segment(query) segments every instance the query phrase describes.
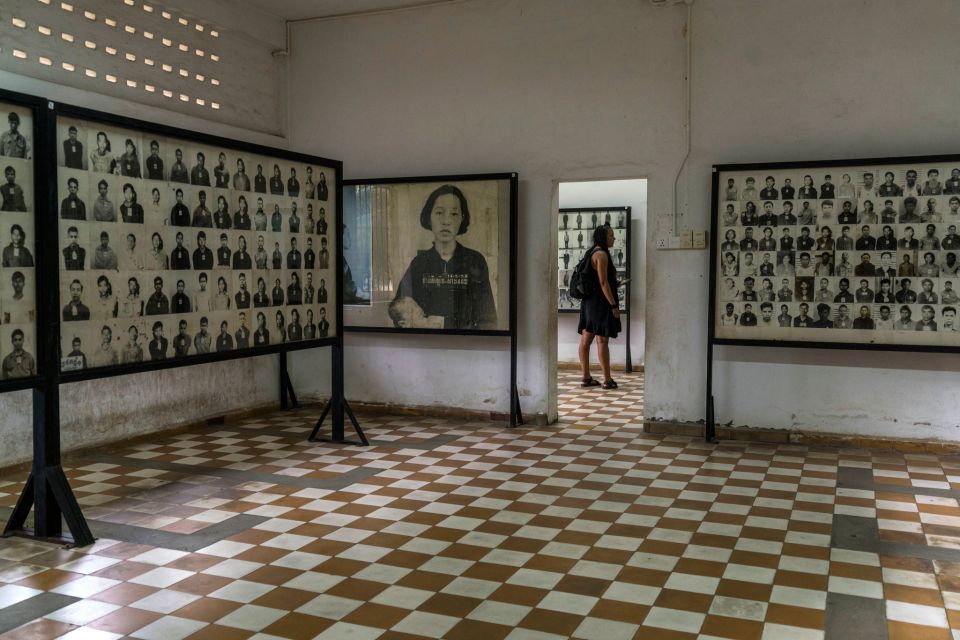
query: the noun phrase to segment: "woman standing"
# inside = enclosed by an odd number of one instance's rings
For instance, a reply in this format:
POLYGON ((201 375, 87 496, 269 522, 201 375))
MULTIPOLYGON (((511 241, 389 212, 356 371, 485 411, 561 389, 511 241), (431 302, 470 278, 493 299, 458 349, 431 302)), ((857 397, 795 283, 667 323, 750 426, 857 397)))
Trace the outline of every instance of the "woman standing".
POLYGON ((602 226, 594 230, 590 261, 594 272, 587 277, 597 277, 599 286, 589 296, 581 301, 580 318, 577 332, 581 335, 579 354, 582 376, 582 387, 594 387, 602 384, 590 375, 589 355, 591 345, 596 337, 598 348, 598 359, 604 379, 602 386, 606 389, 615 389, 619 385, 611 378, 608 339, 617 337, 621 327, 619 304, 616 282, 617 275, 608 250, 616 242, 613 228, 602 226))

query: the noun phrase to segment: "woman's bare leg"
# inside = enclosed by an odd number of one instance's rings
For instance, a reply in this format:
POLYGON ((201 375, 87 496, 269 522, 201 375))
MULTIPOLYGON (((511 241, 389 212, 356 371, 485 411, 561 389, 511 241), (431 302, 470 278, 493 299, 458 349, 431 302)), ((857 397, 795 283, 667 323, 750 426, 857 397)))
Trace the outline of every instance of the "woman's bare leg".
POLYGON ((590 379, 590 366, 589 359, 590 347, 594 339, 594 334, 593 334, 585 330, 582 333, 578 351, 580 364, 581 368, 582 378, 585 381, 590 379))
POLYGON ((612 379, 610 369, 610 362, 608 338, 604 336, 597 335, 596 337, 599 362, 604 381, 608 381, 612 379))

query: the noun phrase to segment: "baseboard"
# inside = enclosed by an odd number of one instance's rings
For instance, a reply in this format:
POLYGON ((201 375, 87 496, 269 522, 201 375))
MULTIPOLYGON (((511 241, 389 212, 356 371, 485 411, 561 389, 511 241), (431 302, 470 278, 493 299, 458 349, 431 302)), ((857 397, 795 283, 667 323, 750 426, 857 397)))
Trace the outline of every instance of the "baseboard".
POLYGON ((407 405, 354 401, 350 401, 350 406, 356 411, 378 415, 395 415, 417 417, 435 417, 482 421, 509 422, 509 413, 503 412, 489 412, 453 407, 448 407, 429 405, 407 405))
MULTIPOLYGON (((723 426, 717 425, 716 430, 717 439, 723 441, 742 441, 775 444, 798 444, 812 446, 847 447, 865 449, 891 450, 907 453, 926 453, 939 454, 960 452, 960 442, 936 441, 929 441, 914 439, 867 436, 854 434, 841 434, 826 432, 813 432, 797 430, 723 426)), ((644 425, 644 433, 664 435, 677 435, 703 438, 705 426, 702 422, 695 423, 659 420, 645 420, 644 425)))

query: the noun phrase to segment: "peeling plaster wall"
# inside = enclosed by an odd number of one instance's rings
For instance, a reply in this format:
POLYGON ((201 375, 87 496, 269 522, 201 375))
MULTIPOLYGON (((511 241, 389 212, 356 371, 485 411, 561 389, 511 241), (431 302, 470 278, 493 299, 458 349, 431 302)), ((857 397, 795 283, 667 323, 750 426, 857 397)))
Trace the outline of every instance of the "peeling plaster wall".
MULTIPOLYGON (((644 359, 646 300, 644 289, 646 270, 647 183, 642 179, 627 180, 611 180, 583 182, 566 182, 559 185, 559 208, 581 208, 631 206, 631 287, 630 291, 631 359, 635 369, 643 365, 644 359)), ((558 360, 562 363, 578 363, 579 336, 578 332, 579 314, 565 313, 558 315, 558 360)), ((626 331, 609 343, 611 362, 614 367, 626 365, 626 331)), ((596 369, 595 347, 591 354, 591 364, 596 369)), ((624 317, 624 329, 628 320, 624 317)))
MULTIPOLYGON (((293 27, 290 78, 291 139, 297 147, 320 146, 344 161, 347 178, 510 171, 520 173, 519 271, 519 382, 524 413, 556 416, 556 360, 555 217, 558 181, 645 176, 650 179, 650 211, 664 211, 670 201, 673 175, 681 156, 679 119, 682 91, 682 10, 657 8, 636 0, 483 0, 380 15, 299 24, 293 27), (315 81, 321 72, 327 87, 315 81)), ((504 340, 436 339, 348 334, 346 392, 351 399, 412 405, 438 404, 475 410, 508 412, 508 343, 504 340)))

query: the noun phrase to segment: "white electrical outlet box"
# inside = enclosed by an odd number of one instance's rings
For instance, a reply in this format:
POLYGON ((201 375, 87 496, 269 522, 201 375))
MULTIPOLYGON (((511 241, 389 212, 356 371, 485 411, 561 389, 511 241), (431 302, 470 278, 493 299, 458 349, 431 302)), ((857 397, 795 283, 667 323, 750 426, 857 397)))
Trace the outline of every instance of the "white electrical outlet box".
POLYGON ((693 233, 692 243, 694 249, 707 249, 707 230, 694 230, 693 233))
POLYGON ((668 249, 668 237, 664 236, 661 236, 656 239, 656 249, 668 249))

